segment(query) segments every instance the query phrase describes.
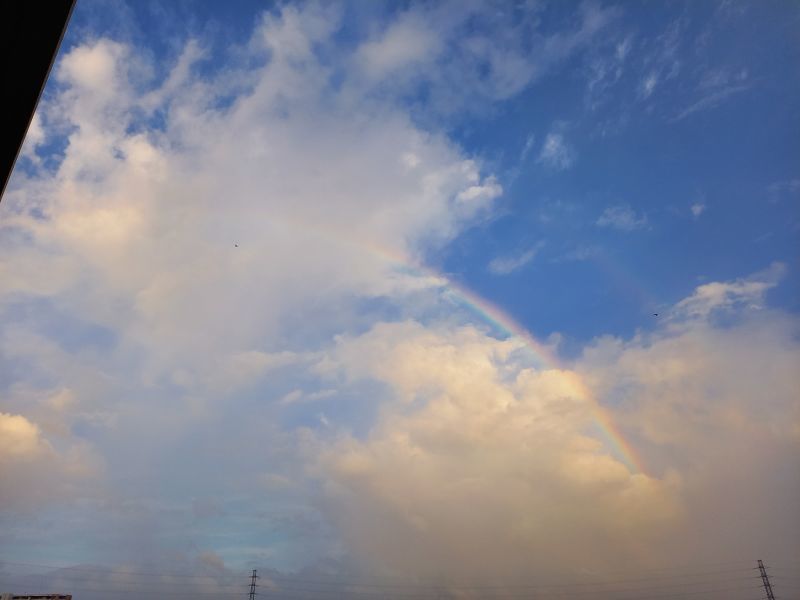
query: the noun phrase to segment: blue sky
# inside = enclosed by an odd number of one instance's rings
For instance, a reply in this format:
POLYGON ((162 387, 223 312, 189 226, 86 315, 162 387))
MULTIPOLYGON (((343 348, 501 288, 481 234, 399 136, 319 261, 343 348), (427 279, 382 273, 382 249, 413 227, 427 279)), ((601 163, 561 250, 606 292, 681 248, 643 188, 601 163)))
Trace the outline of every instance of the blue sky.
MULTIPOLYGON (((796 206, 788 193, 778 200, 773 190, 794 179, 797 161, 797 119, 791 98, 797 98, 797 79, 785 76, 786 59, 797 61, 797 47, 782 31, 791 26, 774 5, 749 6, 746 19, 727 16, 711 3, 698 6, 628 6, 611 36, 589 56, 577 57, 546 77, 546 82, 523 92, 493 118, 459 127, 456 134, 466 147, 476 147, 507 170, 520 170, 502 201, 506 212, 489 226, 467 235, 444 263, 486 296, 509 306, 529 327, 546 335, 557 330, 583 339, 609 330, 629 333, 638 327, 651 327, 650 314, 677 300, 704 279, 726 279, 762 268, 777 259, 791 262, 796 250, 796 206), (479 267, 488 255, 518 255, 542 240, 546 244, 533 261, 503 279, 479 267), (543 141, 555 126, 575 157, 562 169, 536 161, 543 141), (622 206, 634 216, 630 227, 597 227, 597 220, 609 206, 622 206), (613 275, 590 258, 569 261, 581 251, 601 253, 618 271, 613 275), (614 59, 621 46, 626 49, 624 69, 617 77, 614 59), (658 83, 645 99, 641 86, 652 73, 658 83), (533 148, 522 158, 528 136, 533 136, 533 148), (614 71, 593 85, 592 81, 607 70, 614 71)), ((796 279, 789 275, 782 301, 796 309, 796 279)))
POLYGON ((558 572, 560 580, 585 587, 627 568, 644 576, 659 567, 725 561, 745 571, 754 558, 766 557, 780 568, 800 559, 797 537, 785 533, 799 499, 798 253, 800 49, 795 38, 800 12, 791 2, 581 3, 158 3, 79 0, 0 211, 0 588, 72 586, 90 597, 126 597, 125 569, 157 573, 151 584, 166 587, 168 570, 196 576, 197 591, 220 593, 245 570, 258 567, 276 590, 315 577, 434 583, 452 598, 485 597, 464 582, 507 585, 558 572))

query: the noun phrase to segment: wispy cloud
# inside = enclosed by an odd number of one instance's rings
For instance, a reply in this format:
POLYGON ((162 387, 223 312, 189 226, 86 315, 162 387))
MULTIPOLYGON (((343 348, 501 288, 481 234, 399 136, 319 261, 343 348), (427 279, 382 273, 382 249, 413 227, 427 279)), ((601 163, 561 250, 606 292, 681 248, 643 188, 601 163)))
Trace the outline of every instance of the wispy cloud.
POLYGON ((660 86, 677 77, 682 68, 679 51, 683 41, 683 34, 686 24, 682 19, 676 19, 670 23, 661 34, 651 41, 643 43, 641 58, 642 70, 637 87, 636 94, 641 101, 648 100, 660 86))
POLYGON ((792 179, 788 180, 777 181, 770 184, 767 189, 769 193, 775 197, 783 195, 790 195, 800 193, 800 179, 792 179))
POLYGON ((581 245, 568 250, 559 256, 554 257, 551 261, 556 263, 561 262, 578 262, 592 259, 600 254, 601 250, 598 246, 581 245))
POLYGON ((524 162, 530 153, 534 146, 535 142, 535 135, 532 133, 527 136, 524 146, 520 154, 520 162, 524 162))
POLYGON ((708 70, 697 85, 697 91, 701 97, 670 119, 674 122, 680 121, 695 113, 713 108, 724 102, 730 97, 750 89, 752 85, 748 80, 749 74, 746 69, 733 70, 728 68, 722 68, 708 70))
POLYGON ((517 256, 501 257, 494 258, 488 265, 488 270, 495 275, 506 275, 520 269, 531 262, 536 256, 544 245, 542 240, 532 248, 517 256))
POLYGON ((603 227, 607 227, 617 229, 623 231, 632 231, 646 227, 648 223, 646 216, 637 214, 629 205, 614 205, 606 208, 596 221, 596 225, 603 227))
POLYGON ((650 72, 640 83, 639 90, 639 94, 641 98, 646 99, 650 97, 655 89, 658 82, 658 75, 654 72, 650 72))
POLYGON ((671 120, 671 122, 677 122, 686 118, 695 113, 716 107, 730 97, 748 90, 751 86, 747 84, 735 85, 723 88, 713 92, 693 103, 677 114, 671 120))
POLYGON ((457 5, 446 2, 430 5, 414 5, 382 28, 377 30, 357 49, 353 61, 353 69, 364 81, 367 86, 377 85, 406 93, 424 86, 433 106, 443 112, 474 108, 484 102, 508 98, 518 93, 556 65, 587 48, 620 14, 618 10, 586 3, 579 8, 576 26, 546 35, 538 31, 539 19, 536 11, 517 11, 494 10, 485 5, 466 3, 457 5), (504 31, 500 38, 490 33, 498 30, 504 31))
POLYGON ((546 136, 538 158, 538 162, 554 170, 563 170, 569 168, 576 161, 576 155, 573 149, 567 143, 562 133, 552 132, 546 136))
POLYGON ((758 309, 764 307, 764 298, 767 291, 775 287, 785 275, 786 265, 777 261, 763 271, 754 274, 748 277, 728 282, 715 282, 704 284, 698 287, 692 295, 675 305, 672 315, 681 318, 706 318, 715 311, 727 310, 740 306, 750 309, 758 309))
POLYGON ((596 55, 588 62, 588 70, 585 101, 590 109, 595 110, 610 99, 610 89, 622 78, 626 61, 633 46, 633 37, 629 35, 611 46, 603 49, 596 49, 596 55))

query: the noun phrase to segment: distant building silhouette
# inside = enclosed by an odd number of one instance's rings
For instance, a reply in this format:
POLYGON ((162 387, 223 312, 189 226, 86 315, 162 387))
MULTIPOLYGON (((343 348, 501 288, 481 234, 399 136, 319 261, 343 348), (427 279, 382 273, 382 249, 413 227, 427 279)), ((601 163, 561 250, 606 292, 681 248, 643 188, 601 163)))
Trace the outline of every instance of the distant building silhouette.
POLYGON ((26 595, 4 594, 0 594, 0 600, 72 600, 72 595, 53 594, 47 595, 26 595))

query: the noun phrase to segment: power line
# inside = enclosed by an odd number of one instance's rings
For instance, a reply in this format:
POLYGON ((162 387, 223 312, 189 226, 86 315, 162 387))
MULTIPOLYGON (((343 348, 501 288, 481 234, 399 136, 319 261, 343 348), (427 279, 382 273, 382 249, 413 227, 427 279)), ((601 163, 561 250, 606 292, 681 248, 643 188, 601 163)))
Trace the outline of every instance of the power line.
MULTIPOLYGON (((483 589, 481 593, 493 592, 492 595, 506 598, 529 597, 531 593, 557 594, 560 598, 583 598, 587 596, 593 596, 613 594, 615 598, 622 600, 631 598, 630 594, 634 594, 637 599, 644 593, 650 593, 654 597, 663 596, 662 592, 671 597, 678 596, 704 594, 735 581, 754 581, 759 576, 724 580, 720 579, 658 585, 654 586, 618 588, 598 587, 577 589, 557 589, 542 587, 537 590, 520 590, 497 588, 490 590, 483 589)), ((295 586, 278 586, 271 588, 267 595, 278 594, 282 596, 290 595, 294 597, 340 597, 345 594, 352 597, 362 597, 367 598, 384 597, 388 594, 396 598, 434 598, 443 587, 423 589, 365 590, 352 586, 342 587, 337 585, 324 588, 312 588, 295 586)), ((199 595, 238 596, 219 587, 213 592, 164 591, 163 587, 143 587, 124 583, 104 582, 106 585, 79 588, 89 592, 98 592, 102 591, 126 593, 145 592, 179 596, 195 593, 199 595), (113 589, 107 586, 116 585, 113 589)), ((466 591, 462 588, 447 586, 449 592, 466 591)), ((753 589, 741 587, 737 589, 753 589)))
MULTIPOLYGON (((500 586, 482 585, 456 584, 458 588, 481 589, 489 589, 494 587, 513 588, 544 587, 608 585, 662 580, 683 579, 687 577, 701 577, 718 574, 741 573, 745 571, 754 571, 758 568, 732 569, 696 571, 688 573, 656 575, 632 579, 600 580, 580 582, 565 584, 549 584, 535 583, 505 584, 500 586)), ((0 564, 37 567, 63 571, 92 572, 104 574, 116 574, 138 576, 203 578, 216 577, 210 574, 193 574, 169 572, 152 572, 121 570, 112 568, 81 566, 67 567, 37 563, 25 563, 5 561, 0 561, 0 564)), ((431 587, 431 584, 407 582, 397 583, 364 583, 370 579, 351 580, 331 579, 314 581, 305 579, 305 583, 334 584, 339 583, 344 585, 355 584, 366 587, 431 587)), ((273 574, 268 575, 269 579, 276 581, 297 581, 297 576, 273 574)), ((228 578, 240 577, 244 572, 232 572, 221 576, 228 578)))
MULTIPOLYGON (((95 571, 107 573, 125 574, 135 576, 164 576, 186 578, 207 578, 215 575, 180 572, 169 572, 136 571, 117 569, 112 567, 79 565, 73 566, 56 565, 40 563, 7 561, 0 560, 0 565, 25 566, 64 571, 95 571)), ((753 564, 749 561, 725 561, 727 562, 701 563, 677 567, 667 567, 655 569, 637 569, 637 573, 660 573, 666 571, 679 571, 701 567, 721 566, 735 564, 753 564)), ((742 568, 733 569, 693 571, 684 573, 657 575, 634 580, 621 580, 623 581, 637 581, 666 578, 679 578, 705 575, 710 574, 740 572, 742 568)), ((250 573, 243 571, 233 571, 223 575, 224 577, 237 578, 250 573)), ((276 574, 269 577, 274 580, 287 579, 295 580, 293 576, 276 574)), ((384 582, 377 584, 363 584, 380 586, 387 585, 396 585, 384 582)), ((578 574, 566 571, 563 575, 574 576, 578 574)), ((364 578, 359 581, 374 581, 376 578, 364 578)), ((785 567, 770 566, 766 569, 787 568, 785 567)), ((619 572, 629 573, 631 569, 627 569, 619 572)), ((747 570, 757 570, 757 568, 748 567, 747 570)), ((405 582, 397 585, 410 585, 405 582)), ((587 582, 588 585, 592 585, 596 582, 587 582)), ((611 574, 616 571, 604 571, 611 574)), ((612 583, 620 580, 614 580, 607 583, 612 583)), ((526 587, 527 583, 520 586, 526 587)), ((429 584, 417 584, 424 586, 429 584)))
MULTIPOLYGON (((562 598, 611 597, 620 600, 641 600, 643 593, 650 594, 649 598, 688 597, 714 593, 722 590, 743 592, 761 588, 752 588, 741 585, 735 588, 726 587, 733 582, 757 581, 762 577, 756 568, 710 569, 688 573, 666 573, 636 578, 565 583, 544 583, 489 585, 469 585, 454 583, 450 585, 423 584, 410 582, 380 584, 330 579, 322 580, 311 580, 298 576, 265 576, 271 584, 261 593, 267 597, 318 598, 336 597, 369 598, 383 597, 410 598, 436 598, 446 589, 449 593, 469 592, 501 598, 555 596, 562 598), (733 573, 741 577, 729 577, 733 573)), ((113 592, 122 594, 148 592, 169 596, 201 595, 215 595, 219 597, 242 597, 235 590, 244 590, 238 586, 222 586, 216 579, 232 577, 236 574, 215 575, 168 572, 134 571, 83 566, 65 567, 35 563, 0 561, 2 565, 46 568, 56 570, 55 573, 11 575, 16 578, 24 578, 28 583, 32 579, 80 578, 85 572, 84 583, 95 581, 103 587, 88 586, 84 591, 90 593, 113 592), (147 588, 128 581, 113 581, 96 578, 114 574, 136 577, 154 577, 203 579, 214 584, 206 586, 197 581, 204 591, 188 592, 184 581, 150 581, 147 588), (173 591, 176 585, 180 591, 173 591)), ((251 574, 250 598, 255 596, 256 579, 261 578, 254 569, 251 574)), ((731 562, 714 564, 735 564, 731 562)))
MULTIPOLYGON (((726 593, 746 593, 751 599, 756 591, 763 589, 759 586, 743 587, 717 587, 679 592, 669 592, 661 594, 639 595, 635 596, 635 600, 657 600, 683 598, 689 598, 711 594, 726 593)), ((440 590, 421 593, 403 595, 394 593, 378 592, 367 593, 363 592, 346 592, 350 598, 409 598, 434 600, 441 597, 444 592, 458 592, 458 590, 443 588, 440 590)), ((279 589, 274 591, 274 596, 268 591, 268 597, 282 598, 340 598, 344 597, 342 592, 338 590, 331 590, 323 592, 324 596, 316 596, 305 591, 288 591, 279 589)), ((524 595, 511 596, 501 593, 491 595, 495 598, 551 598, 556 597, 565 600, 576 597, 568 593, 559 593, 555 596, 548 592, 542 592, 546 596, 540 596, 539 591, 532 596, 530 592, 524 595)), ((593 598, 611 598, 615 600, 620 597, 613 591, 603 590, 591 593, 593 598)))
POLYGON ((135 594, 150 593, 156 593, 160 596, 178 596, 182 597, 189 596, 212 596, 218 598, 241 598, 241 592, 237 594, 233 593, 205 592, 189 591, 179 592, 173 591, 149 590, 145 588, 129 589, 97 588, 71 588, 70 592, 95 593, 135 594))
MULTIPOLYGON (((761 578, 757 575, 748 575, 741 577, 715 577, 683 582, 646 580, 632 580, 612 582, 592 582, 552 584, 509 585, 483 586, 468 586, 456 584, 448 585, 449 589, 481 591, 504 590, 517 591, 521 593, 531 590, 548 590, 573 589, 575 593, 591 593, 595 590, 602 589, 610 591, 629 592, 645 590, 693 586, 734 581, 755 581, 761 578), (626 584, 639 582, 644 584, 649 581, 650 585, 636 585, 631 587, 626 584)), ((400 588, 411 589, 420 588, 420 586, 398 584, 394 585, 379 586, 361 583, 317 582, 299 579, 291 582, 290 586, 282 586, 281 589, 290 589, 299 585, 310 586, 338 586, 352 588, 383 589, 400 588)), ((428 585, 420 589, 437 589, 442 586, 428 585)))
MULTIPOLYGON (((101 566, 69 566, 24 562, 17 562, 0 560, 0 564, 4 565, 36 567, 54 570, 85 571, 97 571, 107 573, 126 574, 136 576, 159 576, 182 577, 193 578, 197 577, 204 578, 210 575, 193 574, 174 572, 149 572, 122 570, 101 566)), ((225 575, 231 577, 240 577, 247 572, 232 572, 225 575)))
MULTIPOLYGON (((44 582, 48 583, 65 581, 79 585, 83 584, 94 585, 133 586, 137 589, 157 590, 164 589, 180 589, 185 590, 189 584, 182 582, 158 581, 146 581, 142 584, 136 581, 121 581, 105 578, 84 577, 80 578, 57 575, 52 576, 45 574, 14 574, 8 575, 0 574, 0 580, 14 580, 29 584, 33 581, 44 582), (148 586, 142 589, 142 585, 148 586)), ((241 585, 222 585, 218 582, 213 580, 204 584, 198 581, 194 587, 205 587, 223 591, 228 590, 241 590, 245 587, 241 585)))
MULTIPOLYGON (((489 595, 481 592, 481 597, 507 598, 557 597, 564 599, 592 597, 597 598, 633 598, 637 600, 702 596, 719 592, 750 592, 760 590, 762 586, 725 586, 723 582, 718 582, 716 586, 704 587, 700 589, 678 590, 656 590, 643 596, 643 591, 631 590, 636 596, 621 596, 618 590, 586 590, 581 593, 570 591, 539 591, 511 594, 499 589, 489 595)), ((444 588, 437 590, 396 592, 398 591, 360 591, 337 588, 324 590, 282 589, 268 589, 265 597, 294 598, 380 598, 435 599, 445 590, 456 593, 462 590, 444 588)), ((111 593, 120 594, 150 594, 167 597, 181 597, 192 596, 196 597, 213 596, 219 598, 232 598, 241 597, 239 593, 215 591, 211 592, 189 591, 168 591, 150 588, 125 588, 105 587, 86 587, 70 588, 74 592, 83 592, 89 594, 111 593)))
MULTIPOLYGON (((487 585, 470 585, 455 583, 450 584, 449 589, 490 591, 495 590, 565 589, 574 588, 604 588, 624 586, 631 584, 644 583, 654 584, 660 588, 665 587, 694 585, 719 580, 716 575, 737 573, 742 575, 755 569, 728 569, 724 570, 705 571, 682 575, 662 575, 643 578, 574 582, 570 583, 551 583, 487 585), (688 576, 694 581, 685 581, 688 576)), ((272 582, 294 585, 307 585, 329 587, 351 587, 377 589, 437 589, 436 584, 423 584, 407 582, 399 583, 384 583, 380 584, 331 579, 321 580, 311 580, 300 577, 282 576, 266 576, 272 582)), ((119 574, 132 576, 173 577, 173 573, 136 572, 82 567, 84 568, 65 569, 53 574, 26 574, 25 577, 47 578, 48 577, 79 578, 81 571, 90 574, 84 580, 100 576, 119 574)), ((212 575, 189 575, 185 574, 180 577, 191 577, 203 579, 219 579, 212 575)), ((157 583, 163 585, 185 585, 178 582, 162 581, 157 583)), ((622 587, 622 591, 642 588, 638 587, 622 587)), ((747 576, 736 579, 743 580, 752 578, 747 576)), ((232 575, 222 575, 224 580, 232 575)), ((32 563, 24 563, 28 567, 32 563)), ((122 584, 130 582, 115 582, 122 584)), ((725 580, 732 580, 729 576, 725 580)))

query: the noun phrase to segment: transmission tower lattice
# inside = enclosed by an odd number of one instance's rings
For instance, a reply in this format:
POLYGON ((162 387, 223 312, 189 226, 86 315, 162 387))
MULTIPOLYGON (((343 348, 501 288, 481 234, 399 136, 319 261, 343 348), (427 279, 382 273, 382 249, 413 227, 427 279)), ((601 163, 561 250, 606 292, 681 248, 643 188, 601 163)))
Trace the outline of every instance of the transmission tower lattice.
POLYGON ((767 600, 775 600, 775 598, 766 568, 763 563, 763 561, 759 559, 758 562, 758 566, 763 584, 766 594, 767 600))
POLYGON ((249 600, 255 600, 257 583, 256 582, 258 578, 256 569, 252 570, 250 585, 249 594, 249 600))

